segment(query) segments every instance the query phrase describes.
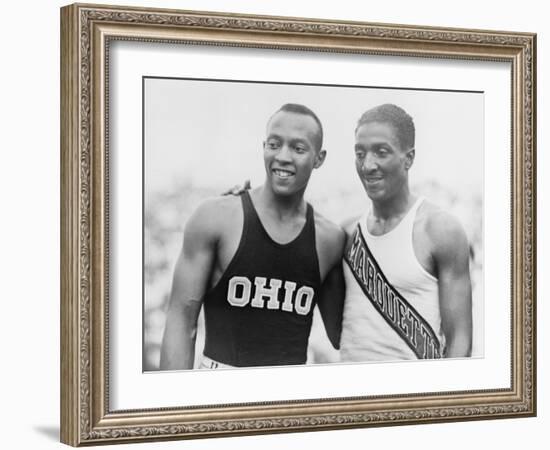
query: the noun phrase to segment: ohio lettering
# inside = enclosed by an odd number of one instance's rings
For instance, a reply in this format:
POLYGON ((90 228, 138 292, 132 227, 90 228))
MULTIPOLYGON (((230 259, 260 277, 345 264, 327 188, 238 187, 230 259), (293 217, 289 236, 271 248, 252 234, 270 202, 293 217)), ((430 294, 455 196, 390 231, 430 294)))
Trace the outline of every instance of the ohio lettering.
POLYGON ((366 296, 389 324, 410 347, 419 359, 435 359, 442 358, 441 345, 435 333, 429 324, 387 280, 367 245, 358 226, 354 234, 351 246, 346 252, 344 258, 366 296))
POLYGON ((313 303, 314 293, 313 287, 305 286, 297 287, 296 283, 291 281, 284 281, 274 278, 268 279, 264 277, 255 277, 253 282, 246 277, 242 276, 234 276, 229 280, 227 296, 227 300, 232 306, 243 307, 249 304, 255 308, 263 308, 271 310, 282 310, 288 312, 295 312, 300 315, 307 315, 310 311, 313 303))

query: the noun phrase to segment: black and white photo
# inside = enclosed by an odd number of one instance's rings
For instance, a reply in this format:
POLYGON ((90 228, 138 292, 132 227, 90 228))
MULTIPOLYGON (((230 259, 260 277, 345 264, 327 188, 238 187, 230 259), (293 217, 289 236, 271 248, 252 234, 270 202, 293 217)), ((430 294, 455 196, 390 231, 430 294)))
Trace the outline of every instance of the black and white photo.
POLYGON ((445 358, 483 357, 483 108, 484 92, 403 88, 143 77, 144 256, 144 304, 143 367, 144 371, 340 363, 366 363, 445 358))

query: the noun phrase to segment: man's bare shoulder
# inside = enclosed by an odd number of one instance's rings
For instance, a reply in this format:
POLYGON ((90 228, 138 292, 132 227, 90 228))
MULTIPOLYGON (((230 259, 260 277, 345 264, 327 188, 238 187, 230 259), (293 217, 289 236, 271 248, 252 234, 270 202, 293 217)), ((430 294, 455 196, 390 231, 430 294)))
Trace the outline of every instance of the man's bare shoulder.
POLYGON ((345 243, 345 233, 342 227, 331 221, 315 210, 315 225, 317 238, 323 245, 328 247, 331 252, 341 252, 345 243))
POLYGON ((231 218, 236 217, 241 209, 241 199, 237 196, 221 196, 207 199, 200 203, 187 222, 185 226, 185 232, 202 232, 206 234, 214 234, 221 231, 231 218))
POLYGON ((347 236, 350 236, 353 232, 361 216, 360 215, 356 215, 343 221, 341 225, 342 229, 344 229, 345 232, 347 236))
POLYGON ((434 204, 428 201, 424 201, 418 213, 418 217, 425 232, 433 244, 433 249, 440 252, 444 252, 461 250, 463 251, 468 249, 468 242, 466 234, 462 225, 456 217, 434 204))

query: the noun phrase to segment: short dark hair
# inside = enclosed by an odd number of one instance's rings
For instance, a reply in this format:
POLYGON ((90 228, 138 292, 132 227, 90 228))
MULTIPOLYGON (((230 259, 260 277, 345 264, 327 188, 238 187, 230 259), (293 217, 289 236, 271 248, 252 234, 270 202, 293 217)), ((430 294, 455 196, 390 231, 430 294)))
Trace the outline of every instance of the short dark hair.
POLYGON ((318 126, 319 130, 317 134, 318 146, 317 151, 322 150, 323 138, 323 127, 321 122, 317 115, 309 108, 304 105, 292 103, 287 103, 282 106, 276 111, 273 113, 268 122, 269 123, 276 114, 280 112, 288 112, 305 115, 313 118, 318 126))
POLYGON ((396 129, 401 146, 405 149, 413 149, 415 145, 415 127, 412 117, 402 108, 393 104, 383 104, 368 110, 362 114, 357 124, 356 131, 361 126, 367 123, 375 122, 388 123, 396 129))

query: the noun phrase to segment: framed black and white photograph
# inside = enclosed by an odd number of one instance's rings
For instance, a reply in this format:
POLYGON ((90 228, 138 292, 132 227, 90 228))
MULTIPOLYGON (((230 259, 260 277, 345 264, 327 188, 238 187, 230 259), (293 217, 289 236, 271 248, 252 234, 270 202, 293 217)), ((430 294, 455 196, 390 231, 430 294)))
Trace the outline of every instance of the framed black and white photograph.
POLYGON ((535 415, 535 219, 534 140, 535 38, 533 34, 391 25, 99 6, 74 5, 62 8, 62 273, 62 442, 76 445, 222 436, 526 416, 535 415))

